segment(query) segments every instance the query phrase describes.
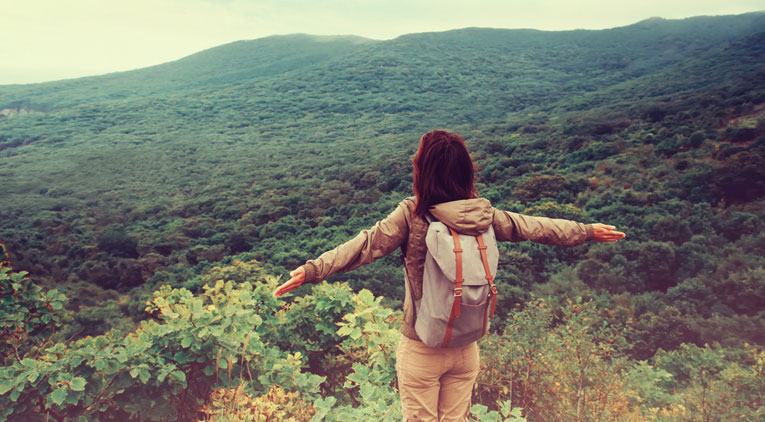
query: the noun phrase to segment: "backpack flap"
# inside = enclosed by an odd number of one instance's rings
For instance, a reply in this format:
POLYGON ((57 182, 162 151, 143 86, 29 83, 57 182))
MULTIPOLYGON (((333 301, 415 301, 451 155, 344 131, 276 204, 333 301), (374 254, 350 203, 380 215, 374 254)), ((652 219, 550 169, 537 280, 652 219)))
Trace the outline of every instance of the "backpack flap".
MULTIPOLYGON (((444 275, 451 280, 456 280, 456 262, 454 248, 454 242, 447 226, 440 222, 432 222, 426 236, 426 242, 428 250, 444 275)), ((463 253, 462 257, 463 265, 462 272, 464 281, 462 286, 478 286, 487 284, 486 272, 483 266, 476 237, 467 235, 460 235, 459 240, 463 253)), ((486 247, 486 254, 492 276, 496 275, 499 254, 493 229, 490 225, 488 231, 482 234, 486 247)))

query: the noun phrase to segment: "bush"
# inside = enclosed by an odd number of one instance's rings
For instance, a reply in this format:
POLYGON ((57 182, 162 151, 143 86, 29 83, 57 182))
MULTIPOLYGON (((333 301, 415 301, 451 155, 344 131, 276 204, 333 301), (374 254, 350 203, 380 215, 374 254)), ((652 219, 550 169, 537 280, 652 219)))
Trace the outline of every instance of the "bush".
POLYGON ((205 286, 204 293, 197 298, 185 289, 160 288, 147 308, 158 319, 143 322, 137 330, 123 337, 116 331, 66 344, 59 343, 28 352, 21 361, 3 368, 0 374, 0 410, 3 417, 19 420, 37 420, 39 416, 52 416, 59 420, 129 420, 162 421, 170 419, 192 420, 198 412, 198 403, 205 400, 220 382, 230 386, 246 384, 249 391, 267 391, 272 385, 279 385, 292 391, 299 391, 309 398, 316 394, 322 378, 302 371, 303 358, 299 353, 289 354, 259 340, 268 327, 263 318, 275 313, 282 302, 270 296, 277 280, 269 278, 255 284, 217 281, 213 286, 205 286))
POLYGON ((100 249, 117 257, 132 258, 137 258, 139 255, 137 250, 138 244, 137 240, 127 234, 123 228, 119 227, 114 227, 107 229, 98 237, 97 242, 98 246, 100 249))

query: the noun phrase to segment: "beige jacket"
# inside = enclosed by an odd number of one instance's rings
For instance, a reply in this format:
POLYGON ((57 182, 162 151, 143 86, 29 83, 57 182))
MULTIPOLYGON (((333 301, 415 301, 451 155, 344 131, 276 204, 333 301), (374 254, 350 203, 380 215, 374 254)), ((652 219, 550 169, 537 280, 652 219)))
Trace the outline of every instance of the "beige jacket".
MULTIPOLYGON (((413 198, 407 198, 401 202, 393 212, 370 229, 361 231, 355 238, 322 255, 316 259, 307 261, 303 266, 306 273, 306 283, 317 283, 335 273, 350 271, 362 265, 371 263, 401 247, 404 258, 405 289, 403 334, 412 339, 419 340, 414 330, 413 300, 421 299, 423 270, 426 252, 425 237, 429 223, 414 214, 415 202, 413 198)), ((579 245, 593 238, 593 226, 566 220, 526 216, 493 208, 487 199, 478 198, 441 203, 430 208, 430 213, 438 220, 462 234, 477 235, 487 230, 492 225, 498 241, 510 241, 514 242, 528 240, 539 243, 567 246, 579 245)))

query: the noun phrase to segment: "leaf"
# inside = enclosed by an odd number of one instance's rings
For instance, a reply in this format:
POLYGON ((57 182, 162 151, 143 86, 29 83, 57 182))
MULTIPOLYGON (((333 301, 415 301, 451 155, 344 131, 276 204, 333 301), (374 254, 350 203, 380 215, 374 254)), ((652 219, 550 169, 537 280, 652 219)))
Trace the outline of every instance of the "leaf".
POLYGON ((16 386, 10 382, 12 381, 5 379, 7 380, 3 380, 3 382, 0 386, 0 395, 6 394, 9 391, 15 387, 16 386))
POLYGON ((143 384, 147 384, 150 378, 150 374, 148 370, 144 369, 141 369, 139 372, 139 378, 143 384))
POLYGON ((73 405, 71 406, 77 405, 84 395, 84 392, 75 392, 70 390, 66 398, 65 403, 67 405, 73 405))
POLYGON ((71 381, 69 386, 71 390, 76 391, 82 391, 85 389, 86 381, 84 378, 80 377, 74 377, 71 381))
POLYGON ((336 402, 336 398, 332 396, 328 396, 327 398, 318 398, 314 401, 313 405, 316 410, 316 413, 310 421, 311 422, 318 422, 324 420, 325 416, 331 411, 336 402))
POLYGON ((184 372, 176 370, 178 371, 173 371, 171 374, 171 376, 180 382, 185 385, 186 383, 186 377, 184 372))
POLYGON ((350 335, 350 337, 354 340, 358 340, 362 335, 362 333, 360 329, 358 328, 354 328, 350 335))
POLYGON ((72 358, 72 360, 70 364, 72 368, 74 368, 78 366, 85 360, 84 357, 80 356, 76 356, 72 358))
POLYGON ((68 389, 64 386, 61 386, 55 390, 50 396, 50 399, 56 404, 60 406, 64 401, 66 398, 68 393, 68 389))
POLYGON ((191 344, 191 338, 190 336, 185 336, 182 340, 181 342, 181 346, 184 348, 188 348, 191 344))
POLYGON ((184 351, 180 350, 174 354, 173 358, 177 363, 182 364, 194 359, 191 359, 184 351))
POLYGON ((362 289, 359 293, 358 296, 364 304, 365 303, 370 303, 374 300, 374 296, 370 291, 366 289, 362 289))
POLYGON ((36 370, 31 370, 27 376, 27 380, 31 383, 34 383, 37 379, 39 375, 39 372, 36 370))

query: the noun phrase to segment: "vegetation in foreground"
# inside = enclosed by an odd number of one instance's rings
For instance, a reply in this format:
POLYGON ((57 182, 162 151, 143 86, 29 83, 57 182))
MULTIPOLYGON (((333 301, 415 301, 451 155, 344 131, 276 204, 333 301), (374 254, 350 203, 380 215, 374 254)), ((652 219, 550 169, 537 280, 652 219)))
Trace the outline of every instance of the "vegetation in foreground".
MULTIPOLYGON (((59 329, 65 297, 54 291, 43 291, 24 274, 5 267, 0 270, 3 304, 0 322, 4 334, 0 345, 4 365, 0 372, 0 400, 3 417, 10 420, 107 421, 128 420, 283 421, 401 420, 395 381, 395 353, 401 314, 382 305, 382 299, 365 290, 355 293, 345 283, 316 285, 310 294, 287 303, 270 295, 279 282, 255 262, 237 262, 210 272, 200 295, 184 289, 164 287, 155 292, 146 309, 153 317, 125 336, 115 331, 70 342, 32 341, 37 333, 59 329)), ((473 420, 479 421, 759 421, 763 414, 762 393, 765 389, 765 349, 759 346, 723 349, 718 345, 697 346, 685 344, 672 351, 659 351, 650 361, 629 358, 629 318, 618 318, 628 310, 617 304, 602 306, 591 300, 572 298, 559 305, 538 298, 508 313, 507 319, 496 321, 502 329, 481 340, 482 368, 474 393, 473 420)))

